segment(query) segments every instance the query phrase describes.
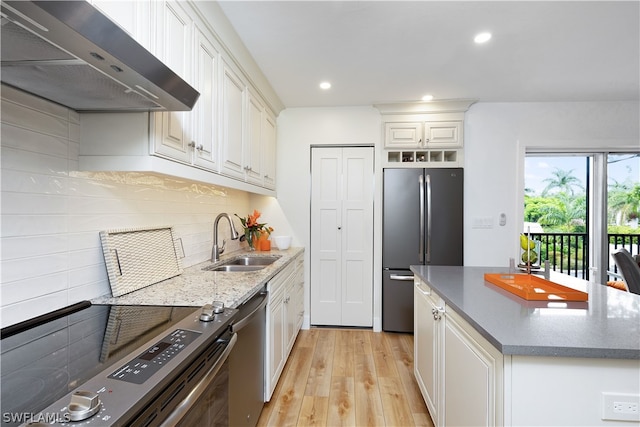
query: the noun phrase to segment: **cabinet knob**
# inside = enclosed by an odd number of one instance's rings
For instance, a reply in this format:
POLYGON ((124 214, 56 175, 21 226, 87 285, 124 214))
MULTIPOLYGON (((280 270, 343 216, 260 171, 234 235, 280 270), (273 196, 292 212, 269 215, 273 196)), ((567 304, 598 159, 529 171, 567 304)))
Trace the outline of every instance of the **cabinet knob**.
POLYGON ((202 151, 204 148, 202 144, 199 145, 195 148, 199 151, 202 151))
POLYGON ((196 146, 195 141, 191 141, 188 145, 188 147, 195 148, 196 146))

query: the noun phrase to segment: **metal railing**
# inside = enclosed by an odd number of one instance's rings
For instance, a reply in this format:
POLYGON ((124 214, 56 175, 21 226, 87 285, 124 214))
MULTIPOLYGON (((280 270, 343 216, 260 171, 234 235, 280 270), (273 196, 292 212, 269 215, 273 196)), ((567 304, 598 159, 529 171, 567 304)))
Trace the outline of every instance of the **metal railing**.
MULTIPOLYGON (((544 260, 548 260, 552 270, 588 280, 589 278, 589 267, 588 263, 589 255, 589 245, 587 233, 531 233, 531 238, 541 241, 541 252, 540 256, 542 265, 544 260)), ((633 254, 640 253, 640 234, 608 234, 609 248, 609 253, 607 271, 617 272, 617 267, 613 264, 610 256, 613 251, 619 248, 623 247, 633 254)))

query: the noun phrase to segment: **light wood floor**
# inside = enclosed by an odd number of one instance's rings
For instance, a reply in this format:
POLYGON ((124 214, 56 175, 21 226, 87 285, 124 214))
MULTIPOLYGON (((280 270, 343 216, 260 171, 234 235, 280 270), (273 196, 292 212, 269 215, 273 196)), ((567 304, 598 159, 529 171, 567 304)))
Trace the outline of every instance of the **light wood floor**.
POLYGON ((413 336, 408 334, 375 333, 370 330, 314 328, 300 331, 289 359, 270 402, 266 404, 258 421, 259 426, 433 426, 413 374, 413 336))

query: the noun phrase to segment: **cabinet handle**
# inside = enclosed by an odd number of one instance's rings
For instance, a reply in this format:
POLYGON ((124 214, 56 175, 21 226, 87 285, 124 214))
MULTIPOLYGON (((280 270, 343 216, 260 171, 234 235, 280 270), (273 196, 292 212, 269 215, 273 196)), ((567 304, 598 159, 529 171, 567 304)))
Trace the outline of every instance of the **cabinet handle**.
POLYGON ((195 141, 191 141, 188 145, 188 147, 195 148, 196 146, 195 141))
POLYGON ((421 286, 417 285, 417 289, 424 295, 431 295, 431 293, 429 289, 424 290, 421 286))

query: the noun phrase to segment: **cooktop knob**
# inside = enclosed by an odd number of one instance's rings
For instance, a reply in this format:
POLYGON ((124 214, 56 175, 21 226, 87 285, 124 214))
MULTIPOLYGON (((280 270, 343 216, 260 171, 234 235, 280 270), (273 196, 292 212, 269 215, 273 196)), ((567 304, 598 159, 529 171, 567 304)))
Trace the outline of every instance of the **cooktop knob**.
POLYGON ((202 307, 202 309, 201 313, 199 317, 200 321, 207 322, 213 321, 215 317, 215 315, 213 311, 213 306, 212 308, 211 304, 207 304, 202 307))
POLYGON ((225 308, 224 306, 224 302, 220 301, 215 301, 212 303, 213 311, 215 314, 223 313, 225 308))
POLYGON ((99 411, 101 404, 100 400, 97 394, 89 391, 80 390, 73 393, 71 397, 71 400, 68 406, 68 410, 71 421, 82 421, 94 415, 99 411))

